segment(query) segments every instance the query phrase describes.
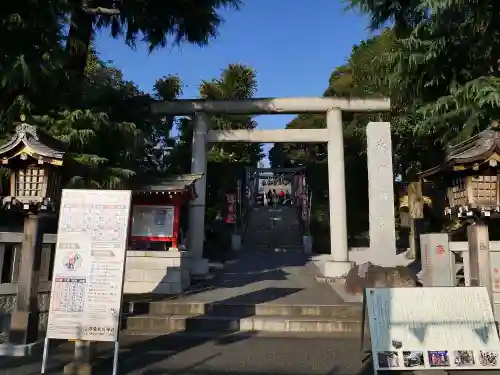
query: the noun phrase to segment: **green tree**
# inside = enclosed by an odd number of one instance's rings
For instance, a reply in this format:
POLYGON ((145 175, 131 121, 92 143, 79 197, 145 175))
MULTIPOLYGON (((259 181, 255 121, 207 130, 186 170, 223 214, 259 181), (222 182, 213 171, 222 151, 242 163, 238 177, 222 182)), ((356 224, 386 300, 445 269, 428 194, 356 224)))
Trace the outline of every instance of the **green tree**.
POLYGON ((161 161, 158 157, 162 147, 157 134, 162 131, 161 123, 153 121, 146 110, 145 104, 151 100, 150 96, 141 92, 134 84, 123 79, 121 72, 108 63, 102 62, 95 55, 91 55, 83 85, 82 98, 79 109, 73 110, 55 106, 41 115, 33 114, 30 121, 68 144, 68 161, 65 169, 69 185, 79 187, 101 187, 112 188, 130 186, 136 181, 141 181, 163 172, 159 165, 161 161), (131 101, 142 105, 130 106, 131 101))
MULTIPOLYGON (((160 173, 168 173, 169 165, 174 164, 170 134, 174 118, 152 117, 145 108, 153 98, 139 90, 134 83, 126 81, 120 72, 109 63, 101 61, 96 55, 91 44, 94 28, 110 26, 113 37, 124 34, 126 42, 133 45, 138 35, 143 35, 151 50, 168 44, 185 42, 203 44, 215 35, 221 20, 218 12, 222 6, 239 6, 239 0, 213 0, 202 4, 182 1, 165 6, 153 1, 129 1, 124 3, 112 1, 34 1, 22 0, 4 5, 0 17, 0 124, 2 128, 0 137, 5 138, 12 130, 14 122, 22 112, 28 116, 29 121, 68 143, 70 159, 65 170, 69 182, 74 186, 114 187, 129 186, 160 173), (69 16, 71 17, 69 34, 64 32, 69 16)), ((155 86, 157 99, 174 100, 181 90, 177 77, 166 77, 155 86)))
MULTIPOLYGON (((388 30, 377 37, 361 42, 359 46, 354 46, 350 58, 346 64, 335 69, 330 76, 328 87, 323 96, 356 98, 363 97, 390 96, 390 91, 384 80, 379 75, 385 71, 384 61, 380 61, 375 58, 394 49, 394 34, 388 30)), ((365 129, 367 122, 387 118, 388 114, 381 114, 343 113, 344 128, 345 160, 348 224, 348 231, 350 236, 354 236, 368 230, 368 195, 365 129)), ((270 152, 270 161, 273 166, 286 166, 307 165, 307 171, 308 182, 313 194, 313 217, 315 226, 323 229, 325 237, 327 233, 325 218, 328 208, 328 189, 327 152, 325 144, 276 144, 270 152)), ((287 125, 287 128, 326 128, 325 115, 299 115, 287 125)))
MULTIPOLYGON (((237 180, 243 178, 244 166, 254 166, 262 157, 262 146, 258 144, 230 143, 213 143, 207 147, 207 212, 211 217, 220 206, 225 193, 235 189, 237 180)), ((231 64, 223 70, 220 77, 207 81, 203 81, 200 86, 200 98, 211 100, 239 100, 253 98, 257 89, 256 72, 250 67, 239 64, 231 64)), ((171 156, 178 162, 173 167, 177 173, 189 173, 191 165, 191 146, 193 131, 193 121, 189 118, 182 118, 176 122, 179 135, 171 156)), ((249 115, 215 115, 211 119, 211 129, 253 129, 258 125, 249 115)))
MULTIPOLYGON (((20 112, 28 113, 30 110, 42 112, 47 108, 51 107, 53 102, 60 99, 61 93, 57 89, 59 78, 55 73, 60 72, 63 53, 63 33, 60 25, 63 21, 63 14, 37 1, 21 0, 14 2, 5 2, 0 13, 0 121, 2 137, 12 129, 11 121, 19 116, 20 112)), ((50 6, 53 2, 47 2, 50 6)))
MULTIPOLYGON (((498 71, 500 31, 499 17, 500 3, 490 0, 473 2, 428 0, 415 0, 408 3, 406 9, 395 7, 381 1, 355 0, 350 3, 370 14, 373 19, 378 21, 372 26, 378 26, 387 20, 404 18, 409 14, 419 14, 408 33, 399 35, 397 41, 398 48, 382 57, 389 65, 387 80, 399 99, 396 122, 399 129, 404 129, 408 136, 418 137, 420 145, 427 155, 435 155, 447 145, 468 137, 487 126, 491 119, 498 118, 498 110, 500 102, 500 88, 498 78, 498 71)), ((424 158, 423 162, 415 163, 419 169, 427 167, 430 160, 425 160, 423 153, 417 153, 414 160, 424 158)), ((433 163, 439 162, 434 158, 433 163)))

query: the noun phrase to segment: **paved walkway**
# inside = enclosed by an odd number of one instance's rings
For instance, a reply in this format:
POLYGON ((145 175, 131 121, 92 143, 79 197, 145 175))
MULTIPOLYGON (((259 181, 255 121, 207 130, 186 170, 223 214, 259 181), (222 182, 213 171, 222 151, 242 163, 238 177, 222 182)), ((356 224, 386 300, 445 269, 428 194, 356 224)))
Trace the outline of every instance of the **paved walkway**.
MULTIPOLYGON (((360 368, 359 341, 354 339, 335 339, 320 336, 290 335, 269 336, 250 334, 235 334, 212 339, 171 335, 156 337, 129 337, 123 339, 119 360, 119 375, 232 375, 355 375, 360 368)), ((40 356, 29 358, 0 359, 0 375, 40 375, 40 356)), ((47 375, 61 374, 63 366, 70 361, 72 346, 67 343, 51 351, 48 364, 47 375)), ((112 350, 109 344, 98 344, 94 370, 96 375, 110 375, 112 367, 112 350)))
POLYGON ((225 264, 223 269, 216 278, 203 286, 191 290, 183 296, 172 298, 179 302, 221 302, 229 304, 275 304, 286 305, 290 304, 311 305, 330 305, 343 303, 342 299, 329 285, 318 283, 314 277, 320 275, 316 267, 310 260, 308 255, 296 252, 241 252, 237 258, 225 264))

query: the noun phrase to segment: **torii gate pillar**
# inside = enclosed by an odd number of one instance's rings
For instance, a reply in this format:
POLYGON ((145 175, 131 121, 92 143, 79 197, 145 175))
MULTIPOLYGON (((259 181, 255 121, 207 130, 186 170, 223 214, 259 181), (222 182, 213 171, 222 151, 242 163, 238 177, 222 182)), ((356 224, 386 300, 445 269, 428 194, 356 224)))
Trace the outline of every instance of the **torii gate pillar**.
POLYGON ((195 182, 195 187, 197 196, 189 205, 187 243, 187 249, 192 253, 191 262, 191 273, 194 275, 205 275, 209 272, 208 260, 203 258, 203 252, 205 232, 204 222, 205 216, 206 188, 206 180, 207 158, 206 154, 207 148, 208 119, 206 114, 202 112, 196 112, 194 118, 195 127, 193 132, 192 147, 191 171, 198 171, 195 173, 203 173, 203 177, 195 182))

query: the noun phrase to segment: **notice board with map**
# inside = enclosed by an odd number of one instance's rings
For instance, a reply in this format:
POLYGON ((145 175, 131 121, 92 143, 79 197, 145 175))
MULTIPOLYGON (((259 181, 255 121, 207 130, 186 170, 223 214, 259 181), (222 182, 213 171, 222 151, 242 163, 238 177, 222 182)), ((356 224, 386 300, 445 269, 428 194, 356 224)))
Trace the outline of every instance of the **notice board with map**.
POLYGON ((119 326, 128 230, 131 201, 131 191, 121 190, 71 190, 65 189, 62 193, 53 275, 52 288, 46 337, 50 339, 63 339, 117 342, 119 326))
POLYGON ((423 288, 366 288, 364 298, 371 339, 371 348, 375 371, 384 370, 491 370, 500 368, 500 342, 487 291, 484 287, 427 287, 423 288))

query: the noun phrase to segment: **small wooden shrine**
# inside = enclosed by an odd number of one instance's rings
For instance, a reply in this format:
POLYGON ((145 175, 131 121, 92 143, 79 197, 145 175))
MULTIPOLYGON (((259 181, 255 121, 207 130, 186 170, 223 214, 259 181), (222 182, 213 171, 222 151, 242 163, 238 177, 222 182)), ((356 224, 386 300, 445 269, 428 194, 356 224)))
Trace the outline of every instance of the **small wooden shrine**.
POLYGON ((496 254, 492 262, 489 241, 489 227, 490 219, 498 217, 500 213, 500 127, 497 121, 493 121, 490 127, 465 141, 450 148, 442 164, 421 173, 419 178, 441 178, 446 185, 447 191, 447 206, 444 213, 466 220, 467 228, 470 286, 484 286, 488 290, 490 301, 494 302, 494 294, 500 293, 500 279, 497 274, 500 267, 496 254))
POLYGON ((430 178, 439 176, 447 182, 447 191, 448 205, 446 209, 446 214, 456 214, 460 217, 474 216, 475 214, 488 217, 492 214, 498 214, 500 210, 500 190, 499 186, 500 180, 499 176, 500 168, 500 126, 495 120, 490 127, 465 141, 450 148, 445 158, 444 163, 421 173, 420 178, 430 178))
POLYGON ((0 146, 0 161, 3 167, 10 170, 9 196, 2 191, 3 197, 2 201, 4 209, 12 209, 44 211, 54 207, 53 203, 59 199, 61 190, 61 170, 66 148, 65 144, 48 135, 36 127, 25 123, 19 123, 16 127, 14 135, 4 145, 0 146))
POLYGON ((151 184, 143 186, 133 191, 132 206, 132 218, 130 238, 131 248, 145 250, 145 249, 158 250, 177 249, 179 244, 180 223, 181 207, 196 197, 195 182, 202 178, 203 174, 185 174, 158 180, 151 184))

